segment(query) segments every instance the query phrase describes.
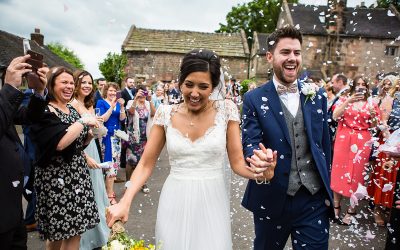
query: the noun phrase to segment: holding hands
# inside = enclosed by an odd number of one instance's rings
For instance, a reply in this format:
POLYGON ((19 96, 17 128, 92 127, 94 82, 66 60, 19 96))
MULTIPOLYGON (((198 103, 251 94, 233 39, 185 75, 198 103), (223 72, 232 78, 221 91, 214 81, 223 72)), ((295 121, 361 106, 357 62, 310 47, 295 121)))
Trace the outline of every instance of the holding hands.
POLYGON ((259 181, 267 183, 274 177, 274 172, 277 162, 277 151, 272 151, 271 149, 267 149, 261 142, 259 145, 260 149, 252 151, 255 153, 250 157, 245 158, 249 163, 251 165, 246 167, 254 173, 254 177, 256 181, 259 181))

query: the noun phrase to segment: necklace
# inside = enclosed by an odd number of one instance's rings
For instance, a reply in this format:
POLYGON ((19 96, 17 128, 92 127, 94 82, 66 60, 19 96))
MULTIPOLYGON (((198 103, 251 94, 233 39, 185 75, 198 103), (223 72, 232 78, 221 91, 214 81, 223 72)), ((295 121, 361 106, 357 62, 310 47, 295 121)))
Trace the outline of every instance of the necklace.
MULTIPOLYGON (((208 110, 211 105, 208 104, 211 102, 207 102, 207 104, 201 109, 196 113, 200 114, 208 110)), ((190 127, 194 127, 195 125, 195 123, 193 123, 193 117, 190 117, 189 113, 190 113, 187 107, 186 105, 186 107, 189 120, 189 125, 190 127)))

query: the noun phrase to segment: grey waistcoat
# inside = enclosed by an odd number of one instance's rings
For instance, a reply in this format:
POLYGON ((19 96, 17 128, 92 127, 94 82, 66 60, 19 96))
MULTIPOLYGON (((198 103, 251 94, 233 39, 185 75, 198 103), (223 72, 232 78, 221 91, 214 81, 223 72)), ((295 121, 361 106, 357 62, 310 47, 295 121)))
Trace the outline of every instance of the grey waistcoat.
POLYGON ((292 151, 291 168, 289 177, 289 181, 287 193, 289 195, 294 196, 303 184, 311 194, 317 193, 321 187, 321 179, 319 173, 315 167, 304 125, 303 114, 300 103, 297 113, 295 117, 291 114, 282 101, 281 104, 289 133, 292 151))

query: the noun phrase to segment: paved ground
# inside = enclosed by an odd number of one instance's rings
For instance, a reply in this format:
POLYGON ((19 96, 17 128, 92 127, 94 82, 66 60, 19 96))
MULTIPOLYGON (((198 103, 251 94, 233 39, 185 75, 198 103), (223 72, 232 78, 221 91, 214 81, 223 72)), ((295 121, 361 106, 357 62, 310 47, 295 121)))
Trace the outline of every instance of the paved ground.
MULTIPOLYGON (((138 194, 131 208, 129 220, 126 225, 129 234, 136 238, 146 239, 149 242, 154 242, 154 229, 159 196, 165 179, 169 172, 169 168, 165 165, 165 160, 161 160, 155 170, 149 182, 149 186, 151 189, 151 193, 146 195, 142 193, 138 194)), ((384 249, 386 230, 383 228, 377 228, 374 224, 371 215, 365 207, 365 202, 363 207, 357 216, 358 225, 350 227, 339 226, 332 223, 330 230, 330 245, 329 249, 376 249, 374 250, 384 249)), ((232 226, 233 250, 247 250, 252 249, 252 240, 254 236, 252 217, 250 213, 239 205, 246 185, 246 180, 233 175, 231 187, 231 204, 232 226)), ((36 232, 28 233, 28 249, 44 249, 44 243, 39 240, 36 232)), ((123 194, 123 184, 116 184, 116 192, 118 198, 123 194)), ((288 243, 285 249, 292 249, 288 243)))

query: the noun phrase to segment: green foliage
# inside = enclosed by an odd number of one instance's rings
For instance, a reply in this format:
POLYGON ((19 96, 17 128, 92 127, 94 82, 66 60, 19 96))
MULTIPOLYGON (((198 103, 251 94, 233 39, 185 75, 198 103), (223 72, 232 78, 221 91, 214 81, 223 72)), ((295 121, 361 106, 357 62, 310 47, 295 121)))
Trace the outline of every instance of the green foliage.
POLYGON ((99 65, 99 69, 107 81, 111 82, 115 82, 121 85, 121 83, 124 78, 126 74, 125 75, 124 69, 127 63, 127 58, 125 54, 123 54, 113 53, 109 52, 104 60, 99 65))
POLYGON ((47 46, 52 52, 60 57, 65 61, 72 65, 73 66, 78 69, 84 69, 84 65, 80 59, 75 53, 75 52, 58 42, 53 42, 48 44, 47 45, 47 46))
POLYGON ((377 0, 377 6, 380 8, 388 8, 390 4, 393 4, 399 12, 400 10, 400 1, 398 0, 377 0))
MULTIPOLYGON (((226 19, 227 24, 219 23, 220 27, 216 32, 218 33, 222 32, 231 33, 239 32, 242 28, 247 35, 249 47, 251 47, 252 43, 253 32, 255 31, 263 33, 270 33, 275 30, 279 15, 281 11, 282 0, 254 0, 247 3, 239 4, 236 6, 232 7, 231 11, 227 14, 226 19)), ((288 3, 297 3, 299 0, 287 0, 288 3)))
POLYGON ((255 83, 256 83, 256 79, 254 78, 250 78, 252 79, 246 79, 240 82, 242 83, 240 83, 241 87, 240 94, 243 96, 248 90, 249 85, 254 82, 255 83))

